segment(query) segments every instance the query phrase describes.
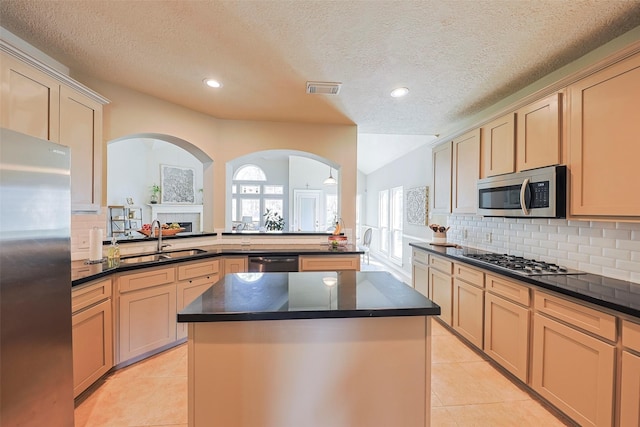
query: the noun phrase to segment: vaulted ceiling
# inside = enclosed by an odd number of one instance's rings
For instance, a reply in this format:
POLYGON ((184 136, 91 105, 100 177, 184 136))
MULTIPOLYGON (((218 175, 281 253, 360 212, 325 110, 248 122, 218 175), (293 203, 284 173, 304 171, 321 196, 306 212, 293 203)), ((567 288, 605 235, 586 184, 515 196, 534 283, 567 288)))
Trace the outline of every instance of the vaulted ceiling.
POLYGON ((305 0, 239 1, 142 1, 86 0, 82 1, 2 0, 0 4, 0 25, 69 67, 73 72, 95 76, 219 118, 318 123, 356 124, 361 134, 440 135, 462 119, 480 111, 612 39, 640 25, 640 0, 539 0, 309 1, 305 0), (305 92, 307 81, 342 82, 339 95, 310 95, 305 92), (403 85, 411 90, 405 98, 392 98, 389 91, 403 85), (203 78, 212 77, 224 84, 219 90, 204 87, 203 78))

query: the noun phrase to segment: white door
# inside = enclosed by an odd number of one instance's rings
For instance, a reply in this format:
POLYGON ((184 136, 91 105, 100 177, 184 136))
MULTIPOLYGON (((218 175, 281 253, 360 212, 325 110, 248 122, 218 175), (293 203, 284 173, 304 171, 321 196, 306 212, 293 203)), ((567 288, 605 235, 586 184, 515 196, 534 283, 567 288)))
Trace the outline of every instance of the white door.
POLYGON ((294 214, 295 226, 294 231, 310 231, 314 232, 318 231, 320 208, 320 203, 322 192, 321 190, 294 190, 294 214))

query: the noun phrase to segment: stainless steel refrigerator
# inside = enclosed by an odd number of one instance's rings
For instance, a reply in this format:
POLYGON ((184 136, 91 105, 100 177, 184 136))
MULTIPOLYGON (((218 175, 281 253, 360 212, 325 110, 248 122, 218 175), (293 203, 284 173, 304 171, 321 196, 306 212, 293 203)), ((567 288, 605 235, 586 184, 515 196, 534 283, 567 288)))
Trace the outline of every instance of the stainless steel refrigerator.
POLYGON ((0 427, 27 426, 74 426, 71 306, 70 203, 70 153, 67 147, 5 129, 0 129, 0 427))

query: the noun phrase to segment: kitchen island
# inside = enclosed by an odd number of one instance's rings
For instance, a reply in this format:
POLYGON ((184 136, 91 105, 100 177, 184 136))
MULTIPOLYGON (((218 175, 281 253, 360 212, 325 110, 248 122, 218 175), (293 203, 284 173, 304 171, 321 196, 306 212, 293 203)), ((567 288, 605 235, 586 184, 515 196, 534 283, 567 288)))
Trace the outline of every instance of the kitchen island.
POLYGON ((441 314, 439 306, 386 272, 342 272, 270 273, 242 273, 226 275, 178 314, 178 322, 188 322, 189 371, 189 426, 298 426, 317 427, 388 426, 428 426, 430 421, 430 316, 441 314))

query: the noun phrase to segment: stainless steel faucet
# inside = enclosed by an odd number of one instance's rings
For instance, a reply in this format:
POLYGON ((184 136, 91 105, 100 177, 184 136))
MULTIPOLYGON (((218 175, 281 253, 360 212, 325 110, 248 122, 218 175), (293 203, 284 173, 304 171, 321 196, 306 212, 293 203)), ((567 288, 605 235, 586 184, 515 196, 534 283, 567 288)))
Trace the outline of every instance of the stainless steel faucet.
POLYGON ((163 245, 162 242, 162 228, 161 224, 158 219, 154 219, 151 224, 151 229, 152 233, 151 237, 157 237, 157 253, 161 252, 164 247, 172 246, 170 245, 163 245), (156 231, 155 224, 157 224, 157 230, 158 228, 157 235, 156 236, 156 231))

